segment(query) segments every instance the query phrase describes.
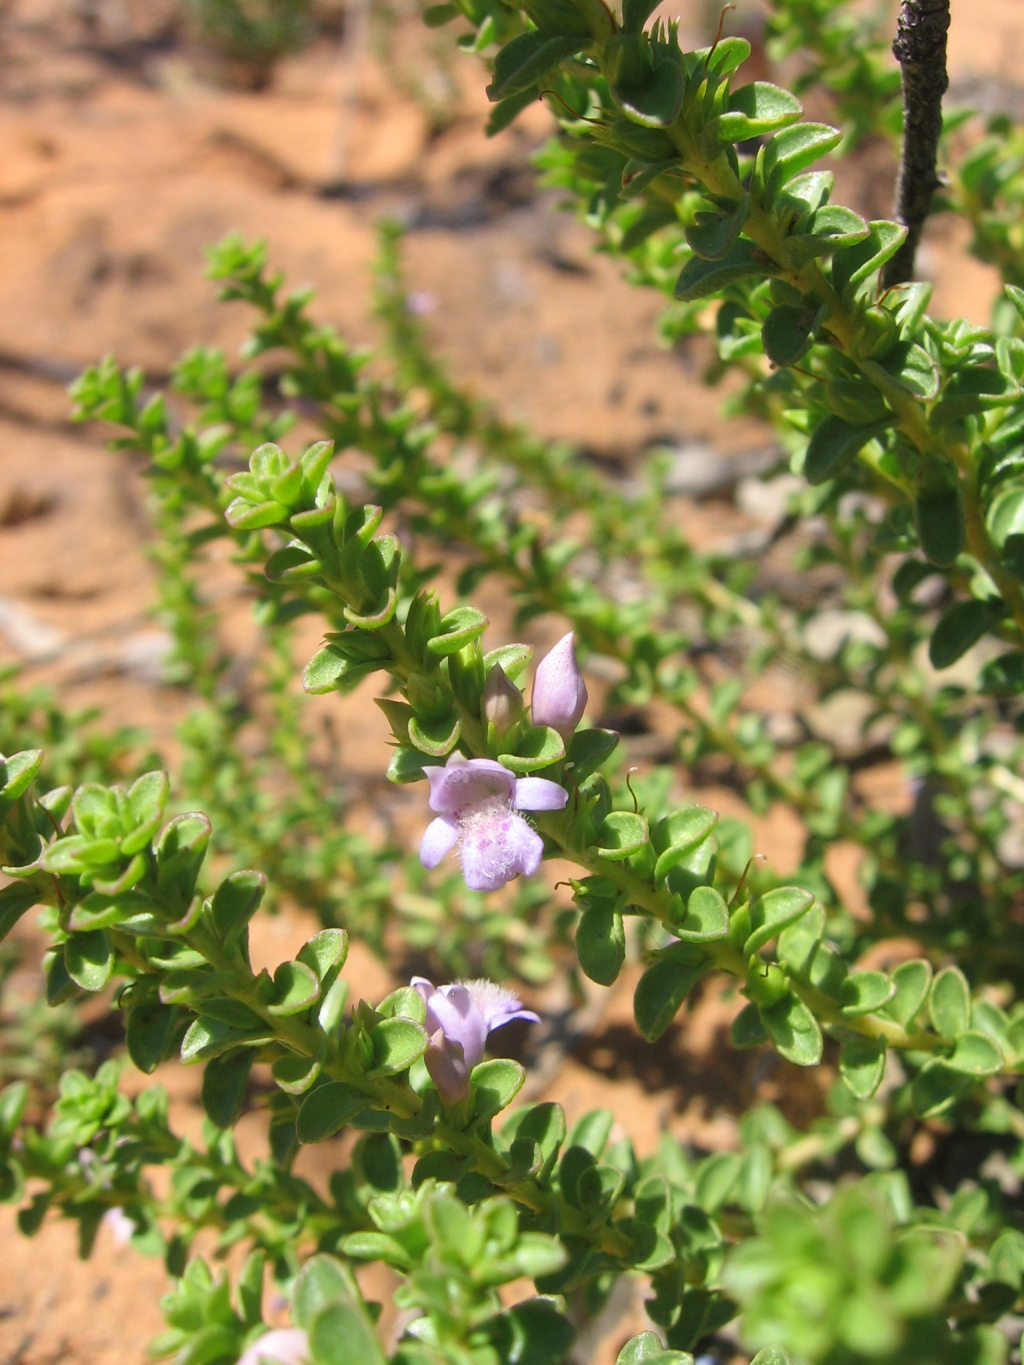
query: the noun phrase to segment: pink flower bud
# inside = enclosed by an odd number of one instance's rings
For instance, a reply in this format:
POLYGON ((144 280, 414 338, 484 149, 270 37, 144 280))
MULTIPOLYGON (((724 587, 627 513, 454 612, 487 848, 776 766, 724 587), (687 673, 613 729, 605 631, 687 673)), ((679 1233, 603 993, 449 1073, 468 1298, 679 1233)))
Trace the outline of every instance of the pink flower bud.
POLYGON ((532 717, 534 725, 552 727, 566 739, 574 732, 584 712, 588 698, 588 693, 575 657, 574 636, 572 631, 559 641, 540 662, 535 673, 532 695, 532 717))
POLYGON ((495 664, 488 674, 482 694, 482 716, 486 723, 493 724, 499 739, 521 718, 524 708, 523 695, 507 676, 500 664, 495 664))

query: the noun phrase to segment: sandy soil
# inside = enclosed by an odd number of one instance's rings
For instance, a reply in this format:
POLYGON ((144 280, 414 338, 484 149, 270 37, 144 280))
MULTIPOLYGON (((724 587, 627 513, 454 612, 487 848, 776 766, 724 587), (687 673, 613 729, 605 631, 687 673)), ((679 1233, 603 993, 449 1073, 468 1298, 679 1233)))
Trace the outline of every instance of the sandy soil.
MULTIPOLYGON (((198 343, 236 348, 246 323, 239 309, 220 307, 203 275, 203 248, 233 228, 268 240, 272 261, 317 290, 319 312, 355 340, 372 340, 368 291, 375 222, 396 215, 410 226, 406 255, 411 286, 429 301, 431 330, 458 377, 549 437, 570 437, 596 455, 622 462, 657 439, 725 454, 759 449, 769 436, 751 422, 723 424, 700 378, 700 348, 660 351, 653 336, 660 300, 631 289, 550 194, 538 191, 527 159, 548 129, 540 108, 490 143, 483 138, 483 83, 466 58, 454 121, 434 136, 422 106, 393 92, 392 75, 370 58, 354 67, 335 36, 282 65, 269 92, 246 95, 205 81, 194 50, 168 37, 172 1, 9 0, 0 10, 0 663, 20 663, 26 678, 56 685, 66 706, 99 705, 118 723, 142 724, 166 744, 189 701, 160 682, 161 634, 152 619, 144 488, 125 460, 103 449, 103 432, 68 427, 64 386, 81 366, 109 351, 161 377, 185 347, 198 343), (82 27, 89 8, 99 16, 97 28, 82 27)), ((799 1122, 819 1111, 821 1078, 781 1078, 763 1056, 731 1053, 722 1033, 735 1004, 710 993, 655 1049, 637 1044, 631 1020, 632 979, 624 978, 612 994, 593 1038, 564 1063, 547 1091, 574 1115, 609 1104, 644 1151, 665 1126, 710 1148, 731 1143, 734 1115, 758 1096, 782 1101, 799 1122)), ((77 1262, 70 1229, 48 1223, 32 1244, 19 1239, 10 1210, 0 1210, 4 1271, 0 1288, 0 1365, 136 1365, 161 1322, 156 1300, 167 1284, 161 1266, 121 1247, 106 1229, 90 1262, 77 1262)), ((955 0, 951 50, 953 88, 1020 107, 1014 53, 1024 40, 1020 0, 955 0)), ((962 258, 960 238, 939 222, 928 246, 938 310, 984 320, 995 286, 991 272, 962 258)), ((344 706, 331 700, 354 766, 379 767, 380 718, 360 693, 344 706)), ((643 1320, 637 1293, 617 1299, 579 1357, 601 1365, 643 1320)), ((752 524, 734 505, 690 502, 680 503, 698 541, 736 532, 752 524)), ((271 965, 291 954, 311 929, 302 916, 264 923, 257 951, 271 965)), ((795 856, 800 832, 786 812, 773 811, 757 830, 780 864, 795 856)), ((885 203, 890 167, 877 164, 848 170, 855 195, 885 203)), ((172 1074, 175 1119, 188 1131, 198 1120, 194 1075, 172 1074)), ((699 42, 703 5, 679 0, 684 30, 699 42)), ((855 896, 855 854, 839 848, 835 867, 855 896)), ((359 979, 388 985, 383 967, 360 957, 359 979)), ((307 1159, 313 1176, 334 1158, 325 1150, 307 1159)), ((714 793, 724 810, 741 813, 735 796, 714 793)))

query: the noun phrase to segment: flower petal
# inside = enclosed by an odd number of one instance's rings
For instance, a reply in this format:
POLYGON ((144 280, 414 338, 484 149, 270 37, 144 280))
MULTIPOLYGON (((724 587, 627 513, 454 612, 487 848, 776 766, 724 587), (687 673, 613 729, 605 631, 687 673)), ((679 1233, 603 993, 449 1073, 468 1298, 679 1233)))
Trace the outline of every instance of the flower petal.
POLYGON ((439 1027, 449 1042, 458 1043, 463 1050, 467 1065, 471 1068, 483 1058, 488 1028, 486 1018, 474 1001, 468 989, 459 982, 439 988, 428 1002, 426 1026, 431 1034, 439 1027))
POLYGON ((463 983, 486 1020, 487 1026, 489 1032, 515 1019, 524 1019, 530 1022, 540 1022, 540 1018, 532 1011, 525 1009, 514 992, 485 978, 463 983))
POLYGON ((496 760, 480 759, 465 760, 461 755, 451 755, 444 769, 430 768, 426 769, 430 789, 429 808, 439 814, 457 814, 489 798, 497 797, 511 801, 515 787, 515 775, 496 760))
POLYGON ((474 813, 463 821, 461 829, 461 850, 464 876, 467 887, 474 890, 491 891, 499 889, 520 873, 531 875, 539 866, 543 850, 543 839, 519 815, 508 809, 494 809, 474 813))
POLYGON ((523 777, 516 780, 514 802, 517 809, 534 811, 557 810, 563 809, 567 803, 569 794, 567 790, 551 780, 537 777, 523 777))
POLYGON ((263 1361, 268 1365, 309 1365, 311 1358, 309 1343, 306 1332, 298 1328, 272 1330, 264 1334, 246 1350, 238 1361, 238 1365, 260 1365, 263 1361))
POLYGON ((490 1026, 490 1031, 493 1031, 515 1020, 522 1020, 533 1023, 541 1023, 540 1016, 533 1011, 522 1008, 495 1020, 490 1026))
POLYGON ((469 1094, 470 1084, 469 1077, 471 1068, 467 1063, 461 1043, 449 1041, 439 1028, 430 1038, 424 1058, 427 1069, 444 1101, 449 1104, 457 1103, 469 1094))
POLYGON ((436 868, 443 859, 456 845, 459 835, 459 827, 457 822, 449 816, 443 815, 431 821, 423 835, 420 848, 420 862, 426 869, 436 868))
POLYGON ((435 993, 435 988, 433 984, 425 978, 414 976, 410 981, 410 986, 420 994, 425 1003, 429 1004, 430 1000, 435 993))

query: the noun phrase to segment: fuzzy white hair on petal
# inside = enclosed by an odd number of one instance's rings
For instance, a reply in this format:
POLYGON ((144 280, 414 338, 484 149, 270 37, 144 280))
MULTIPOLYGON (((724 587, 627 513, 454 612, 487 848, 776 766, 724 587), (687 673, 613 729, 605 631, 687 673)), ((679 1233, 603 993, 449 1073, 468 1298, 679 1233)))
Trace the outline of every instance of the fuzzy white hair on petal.
POLYGON ((523 1004, 513 991, 484 978, 470 981, 461 981, 457 984, 464 985, 474 1003, 490 1025, 493 1020, 500 1019, 521 1009, 523 1004))

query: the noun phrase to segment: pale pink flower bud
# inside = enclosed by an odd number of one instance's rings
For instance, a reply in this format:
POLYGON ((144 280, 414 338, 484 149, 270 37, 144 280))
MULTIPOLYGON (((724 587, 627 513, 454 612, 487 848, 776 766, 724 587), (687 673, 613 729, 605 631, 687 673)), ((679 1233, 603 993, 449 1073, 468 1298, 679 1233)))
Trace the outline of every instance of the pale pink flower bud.
POLYGON ((488 674, 482 695, 482 717, 488 723, 494 725, 496 732, 500 739, 521 717, 524 709, 523 695, 507 676, 500 664, 495 664, 488 674))
POLYGON ((588 698, 587 690, 575 657, 574 634, 570 632, 561 639, 540 662, 535 673, 531 705, 533 725, 552 727, 566 739, 574 732, 584 713, 588 698))

